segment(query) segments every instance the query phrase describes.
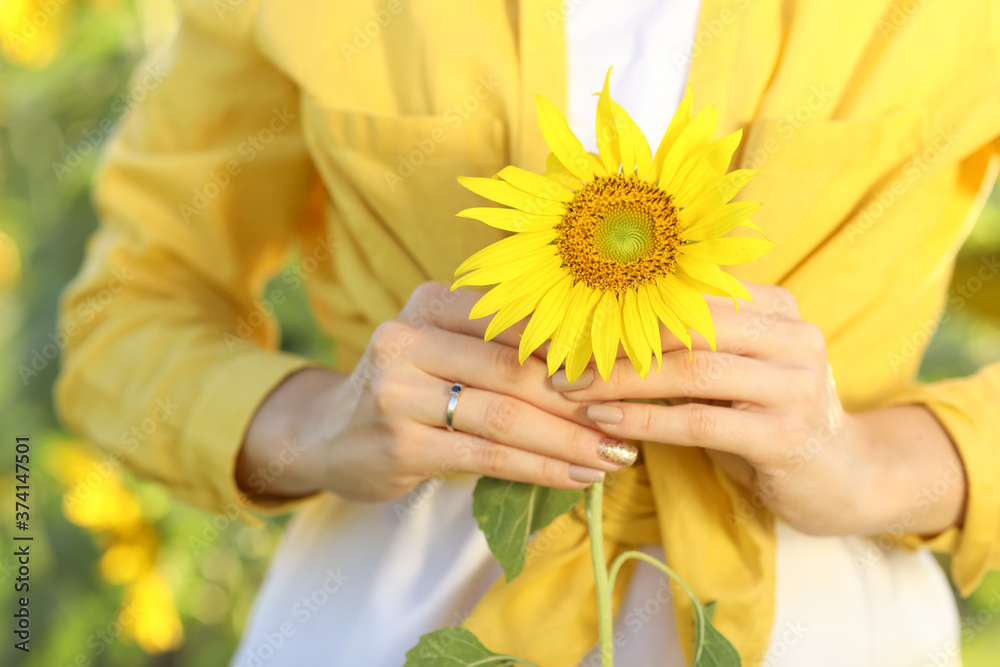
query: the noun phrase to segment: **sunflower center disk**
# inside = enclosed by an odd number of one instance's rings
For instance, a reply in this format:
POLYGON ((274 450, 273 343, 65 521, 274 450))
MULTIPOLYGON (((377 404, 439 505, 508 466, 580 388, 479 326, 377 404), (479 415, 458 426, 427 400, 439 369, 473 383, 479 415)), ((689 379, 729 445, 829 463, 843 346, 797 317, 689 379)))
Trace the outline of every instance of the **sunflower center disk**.
POLYGON ((558 235, 555 242, 564 265, 575 279, 582 281, 595 290, 608 290, 620 293, 654 281, 658 277, 673 273, 676 266, 676 253, 681 243, 677 212, 668 194, 656 186, 630 175, 617 175, 597 178, 579 191, 568 205, 563 220, 556 228, 558 235))
POLYGON ((596 225, 594 235, 595 248, 598 254, 608 260, 622 264, 634 261, 648 255, 654 248, 653 222, 644 212, 630 208, 620 207, 610 210, 600 222, 596 225))

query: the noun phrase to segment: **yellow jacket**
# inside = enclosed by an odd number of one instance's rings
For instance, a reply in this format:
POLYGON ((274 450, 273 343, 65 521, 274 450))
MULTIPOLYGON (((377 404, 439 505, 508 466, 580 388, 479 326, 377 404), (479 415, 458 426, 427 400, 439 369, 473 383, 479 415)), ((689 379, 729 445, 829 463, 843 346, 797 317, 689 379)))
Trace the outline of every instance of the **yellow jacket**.
MULTIPOLYGON (((179 497, 214 512, 240 505, 232 469, 246 427, 260 401, 288 374, 315 362, 274 351, 279 337, 269 311, 293 290, 306 289, 319 327, 337 341, 339 368, 351 370, 377 323, 395 317, 416 284, 431 279, 448 282, 461 260, 498 238, 496 230, 453 216, 459 209, 483 204, 456 183, 456 176, 490 176, 508 163, 540 171, 547 152, 535 121, 533 96, 540 92, 565 108, 565 51, 563 1, 408 3, 397 0, 310 2, 181 0, 183 19, 174 47, 152 64, 166 74, 124 122, 107 152, 95 191, 102 224, 89 243, 85 265, 64 296, 61 326, 69 341, 57 390, 57 404, 67 426, 124 457, 134 469, 169 486, 179 497), (301 256, 302 274, 285 273, 274 291, 261 292, 295 247, 301 256)), ((743 127, 746 138, 733 166, 763 169, 740 197, 766 203, 754 219, 779 246, 766 257, 733 271, 740 278, 784 285, 797 296, 803 317, 822 327, 844 405, 854 411, 900 402, 923 402, 937 415, 959 447, 970 482, 966 525, 937 537, 933 546, 954 552, 952 577, 966 595, 1000 559, 1000 364, 986 368, 973 377, 920 388, 912 383, 923 349, 947 299, 952 263, 996 175, 1000 130, 1000 5, 994 2, 704 0, 689 72, 697 106, 714 103, 720 112, 719 136, 743 127)), ((707 534, 707 551, 689 556, 665 534, 668 557, 682 572, 695 555, 708 567, 737 569, 732 561, 712 561, 712 540, 725 540, 724 528, 707 534)), ((732 617, 721 600, 716 614, 723 633, 734 635, 745 660, 756 657, 760 640, 741 642, 738 626, 756 622, 732 617)), ((774 580, 766 549, 758 562, 765 587, 774 580)), ((695 590, 707 600, 727 596, 722 584, 695 590)), ((981 272, 984 281, 997 275, 995 265, 981 272)), ((763 535, 769 519, 755 513, 763 535)))

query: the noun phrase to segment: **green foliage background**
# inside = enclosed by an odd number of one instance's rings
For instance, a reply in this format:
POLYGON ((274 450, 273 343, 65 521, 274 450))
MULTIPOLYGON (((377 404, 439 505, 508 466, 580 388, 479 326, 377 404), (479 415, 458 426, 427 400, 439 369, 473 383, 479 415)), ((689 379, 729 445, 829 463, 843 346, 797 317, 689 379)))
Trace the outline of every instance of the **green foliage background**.
MULTIPOLYGON (((123 588, 106 583, 98 570, 105 539, 66 520, 62 507, 63 484, 53 474, 54 463, 46 456, 51 444, 66 438, 53 413, 51 392, 58 365, 52 361, 36 376, 23 381, 16 367, 30 363, 33 353, 52 341, 59 293, 80 266, 85 240, 96 224, 88 193, 97 150, 59 181, 52 164, 65 161, 69 150, 94 133, 105 119, 120 121, 122 95, 128 94, 128 75, 145 50, 168 33, 170 13, 165 1, 63 4, 59 54, 44 67, 25 67, 0 60, 0 227, 16 243, 24 269, 18 285, 0 291, 0 420, 5 453, 0 464, 0 498, 13 497, 12 452, 14 434, 30 434, 33 444, 32 496, 32 650, 29 656, 11 654, 10 635, 4 632, 0 663, 50 667, 70 664, 214 667, 228 663, 268 559, 281 533, 283 519, 270 519, 262 530, 231 524, 213 532, 212 517, 172 501, 163 489, 127 476, 126 483, 142 504, 143 515, 159 537, 158 564, 171 585, 184 630, 183 643, 175 650, 149 654, 127 638, 95 643, 96 633, 112 624, 122 604, 123 588)), ((949 313, 934 338, 921 372, 927 380, 965 374, 1000 357, 1000 281, 986 281, 960 311, 949 313)), ((965 661, 971 667, 995 665, 1000 654, 1000 625, 989 605, 1000 609, 1000 575, 993 575, 968 601, 959 601, 965 628, 965 661)), ((956 285, 968 285, 983 261, 1000 251, 1000 198, 995 191, 983 216, 965 247, 954 279, 956 285)), ((321 358, 330 358, 330 345, 318 335, 299 290, 278 308, 287 349, 321 358)), ((0 610, 13 610, 14 560, 5 546, 0 554, 0 610)), ((10 507, 2 522, 4 545, 13 519, 10 507)))

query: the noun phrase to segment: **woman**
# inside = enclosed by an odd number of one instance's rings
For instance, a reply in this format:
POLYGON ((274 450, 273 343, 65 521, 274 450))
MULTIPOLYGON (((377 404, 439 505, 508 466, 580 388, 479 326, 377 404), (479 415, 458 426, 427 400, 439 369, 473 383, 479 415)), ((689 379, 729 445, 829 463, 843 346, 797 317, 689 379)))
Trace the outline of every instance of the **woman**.
MULTIPOLYGON (((965 594, 999 561, 1000 516, 999 365, 970 378, 931 386, 911 385, 924 346, 945 301, 950 266, 994 179, 1000 124, 1000 13, 986 3, 783 2, 562 3, 557 0, 462 3, 216 3, 188 1, 163 82, 118 132, 96 187, 103 222, 64 304, 64 319, 80 330, 67 349, 57 400, 67 424, 107 448, 121 450, 135 469, 170 486, 179 497, 214 512, 302 505, 271 568, 234 664, 398 665, 420 635, 463 620, 490 648, 519 654, 543 666, 594 664, 593 588, 574 517, 542 534, 524 573, 507 587, 471 516, 471 489, 478 475, 580 489, 610 472, 610 540, 665 557, 704 601, 717 600, 716 622, 750 665, 958 665, 958 619, 946 582, 923 545, 953 552, 952 577, 965 594), (588 373, 572 384, 536 359, 516 364, 517 329, 485 343, 485 322, 467 320, 477 294, 446 289, 456 266, 499 234, 453 213, 483 203, 456 185, 456 176, 490 176, 508 163, 543 172, 547 151, 534 118, 535 93, 557 101, 578 136, 592 137, 594 93, 612 64, 614 94, 651 138, 661 136, 688 80, 696 102, 718 106, 721 135, 743 127, 745 140, 732 166, 762 170, 739 197, 766 203, 754 220, 778 245, 770 255, 734 271, 756 298, 736 312, 722 300, 710 298, 720 352, 697 339, 693 356, 664 331, 664 370, 641 381, 623 359, 608 385, 588 373), (337 341, 337 370, 277 351, 271 305, 304 286, 320 327, 337 341), (121 437, 167 397, 179 406, 144 442, 121 437), (129 276, 127 288, 87 321, 75 315, 115 275, 129 276), (261 293, 292 247, 300 250, 302 271, 261 293), (671 407, 619 402, 644 396, 694 399, 671 407), (462 383, 452 431, 445 427, 449 390, 462 383)), ((619 665, 680 665, 690 651, 690 610, 657 575, 640 566, 630 579, 616 619, 619 665)))

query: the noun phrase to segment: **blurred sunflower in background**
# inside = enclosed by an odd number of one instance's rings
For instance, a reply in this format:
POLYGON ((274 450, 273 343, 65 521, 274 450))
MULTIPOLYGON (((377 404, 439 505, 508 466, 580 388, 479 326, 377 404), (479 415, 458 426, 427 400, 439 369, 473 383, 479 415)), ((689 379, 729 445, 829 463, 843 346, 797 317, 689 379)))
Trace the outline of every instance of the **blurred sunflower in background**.
POLYGON ((597 106, 596 130, 599 155, 588 153, 555 106, 543 96, 535 97, 541 130, 551 151, 544 175, 509 166, 492 178, 459 178, 467 189, 510 208, 471 208, 458 213, 514 234, 474 254, 458 268, 454 288, 470 285, 496 285, 473 308, 472 319, 494 315, 486 334, 487 340, 531 314, 520 343, 521 363, 547 339, 551 338, 547 359, 550 375, 564 363, 570 381, 578 377, 594 355, 600 374, 607 380, 621 344, 640 376, 648 375, 653 354, 661 365, 660 321, 690 349, 692 329, 703 335, 715 350, 714 328, 703 293, 751 299, 742 284, 718 266, 743 263, 762 256, 774 246, 764 238, 724 236, 740 226, 760 231, 749 219, 761 204, 730 201, 757 171, 749 170, 726 171, 743 131, 712 141, 717 122, 717 110, 710 105, 691 118, 691 90, 687 91, 654 155, 642 132, 622 107, 610 98, 610 69, 597 106))
POLYGON ((160 544, 156 530, 144 517, 140 501, 125 485, 116 466, 105 458, 99 458, 92 453, 93 447, 83 442, 70 441, 51 444, 49 451, 52 473, 67 487, 63 497, 63 512, 71 522, 88 530, 104 550, 99 565, 101 576, 108 584, 124 586, 124 593, 118 617, 124 636, 133 640, 148 654, 157 654, 177 648, 183 640, 182 624, 169 584, 157 566, 160 544))

